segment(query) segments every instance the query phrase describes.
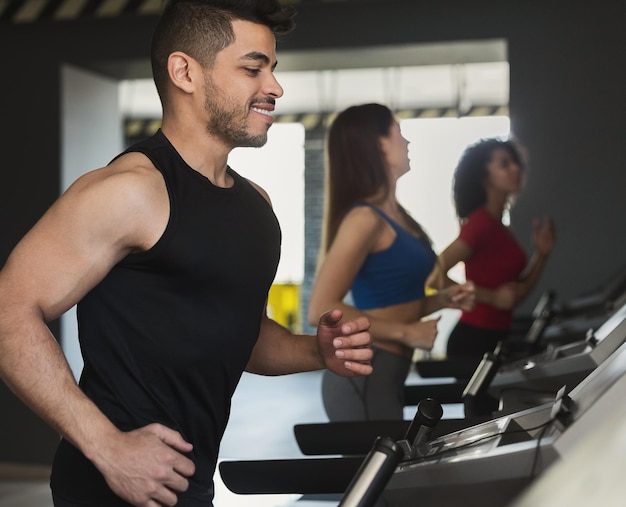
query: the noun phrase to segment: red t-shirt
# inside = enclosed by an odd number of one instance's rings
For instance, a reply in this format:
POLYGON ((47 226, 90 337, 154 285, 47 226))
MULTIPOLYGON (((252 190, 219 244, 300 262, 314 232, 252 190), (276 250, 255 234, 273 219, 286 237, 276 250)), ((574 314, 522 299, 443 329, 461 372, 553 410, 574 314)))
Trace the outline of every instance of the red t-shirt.
MULTIPOLYGON (((472 251, 471 255, 465 262, 466 279, 473 282, 478 286, 490 289, 494 289, 506 283, 518 280, 527 263, 526 254, 506 227, 497 219, 491 215, 483 208, 479 208, 470 214, 461 227, 459 239, 469 246, 472 251)), ((472 326, 490 329, 509 329, 511 325, 513 312, 509 310, 500 310, 483 303, 477 303, 474 309, 470 312, 463 312, 460 318, 461 321, 472 326)))

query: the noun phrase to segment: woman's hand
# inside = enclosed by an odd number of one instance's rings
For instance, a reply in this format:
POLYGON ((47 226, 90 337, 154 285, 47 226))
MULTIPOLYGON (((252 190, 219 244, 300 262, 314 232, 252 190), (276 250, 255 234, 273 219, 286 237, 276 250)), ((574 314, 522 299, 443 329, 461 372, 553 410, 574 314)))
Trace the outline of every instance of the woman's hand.
POLYGON ((548 256, 554 247, 555 241, 555 228, 553 220, 549 217, 544 217, 544 220, 534 219, 533 224, 533 241, 534 247, 538 255, 545 257, 548 256))
POLYGON ((413 322, 406 325, 403 343, 409 347, 414 349, 417 348, 428 351, 432 349, 438 333, 437 325, 440 319, 440 317, 433 319, 427 319, 413 322))
POLYGON ((451 286, 438 292, 438 295, 441 299, 441 308, 447 308, 460 309, 466 311, 470 311, 474 308, 476 301, 476 288, 474 282, 469 281, 465 283, 451 286))

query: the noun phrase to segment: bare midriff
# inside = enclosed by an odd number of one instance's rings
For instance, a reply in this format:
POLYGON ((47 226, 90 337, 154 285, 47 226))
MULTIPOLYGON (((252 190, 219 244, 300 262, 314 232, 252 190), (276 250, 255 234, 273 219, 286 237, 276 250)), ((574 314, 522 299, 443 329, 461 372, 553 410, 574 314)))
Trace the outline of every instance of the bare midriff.
MULTIPOLYGON (((368 316, 375 318, 403 324, 408 324, 420 319, 417 316, 421 315, 423 300, 413 300, 408 302, 382 308, 371 309, 362 311, 368 316)), ((394 339, 382 339, 374 337, 374 346, 400 356, 408 357, 412 357, 414 349, 394 339)))

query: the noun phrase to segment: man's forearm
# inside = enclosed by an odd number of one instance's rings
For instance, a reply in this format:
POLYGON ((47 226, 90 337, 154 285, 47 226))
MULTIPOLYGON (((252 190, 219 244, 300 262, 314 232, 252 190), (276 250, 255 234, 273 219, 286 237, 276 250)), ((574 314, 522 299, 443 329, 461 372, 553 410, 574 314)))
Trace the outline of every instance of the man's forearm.
POLYGON ((264 318, 261 327, 260 334, 245 371, 258 374, 271 376, 287 374, 305 371, 312 371, 324 368, 324 364, 317 350, 317 344, 316 337, 311 335, 295 335, 287 329, 269 318, 264 318))
POLYGON ((97 446, 97 440, 117 430, 112 424, 84 394, 77 386, 70 368, 58 343, 43 322, 26 324, 18 322, 16 318, 6 319, 6 315, 0 319, 0 375, 9 388, 35 413, 61 435, 71 442, 89 457, 92 452, 89 445, 97 446))

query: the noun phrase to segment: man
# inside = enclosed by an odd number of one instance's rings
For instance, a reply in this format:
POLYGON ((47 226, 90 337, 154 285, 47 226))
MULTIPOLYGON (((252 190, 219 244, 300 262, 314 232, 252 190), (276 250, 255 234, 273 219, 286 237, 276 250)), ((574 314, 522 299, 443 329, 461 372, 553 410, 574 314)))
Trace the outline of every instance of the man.
POLYGON ((87 173, 69 188, 16 247, 0 274, 0 369, 3 379, 19 397, 63 436, 54 460, 51 482, 55 506, 210 506, 213 498, 212 482, 219 445, 229 415, 230 399, 243 370, 271 376, 326 367, 342 375, 370 374, 371 353, 367 319, 342 322, 339 309, 322 315, 316 336, 295 336, 265 316, 264 305, 279 259, 280 230, 265 193, 226 166, 228 154, 236 146, 263 146, 276 100, 284 93, 272 73, 276 65, 275 34, 291 30, 293 12, 273 1, 172 1, 164 11, 153 38, 152 59, 154 77, 163 107, 162 131, 115 158, 108 166, 87 173), (84 368, 78 388, 62 353, 45 323, 77 304, 84 368))

